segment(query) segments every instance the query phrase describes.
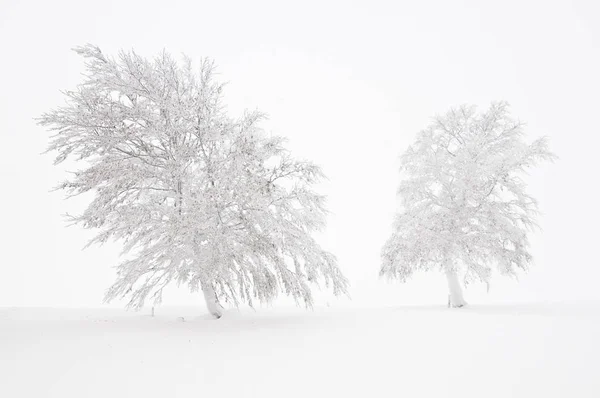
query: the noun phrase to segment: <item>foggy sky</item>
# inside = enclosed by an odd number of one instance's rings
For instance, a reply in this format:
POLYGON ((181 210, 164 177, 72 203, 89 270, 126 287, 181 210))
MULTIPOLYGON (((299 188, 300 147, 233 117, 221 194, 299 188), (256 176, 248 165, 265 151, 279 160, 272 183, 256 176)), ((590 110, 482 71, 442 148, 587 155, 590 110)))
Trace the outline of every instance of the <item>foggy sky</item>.
MULTIPOLYGON (((49 134, 32 119, 64 102, 60 90, 74 89, 82 79, 83 62, 70 48, 90 42, 99 46, 106 54, 115 55, 119 49, 131 49, 150 57, 165 49, 176 56, 184 53, 197 60, 204 55, 215 59, 221 79, 228 82, 224 95, 232 115, 255 107, 270 114, 265 130, 288 137, 294 154, 320 163, 329 179, 319 187, 328 196, 329 226, 318 239, 338 257, 343 272, 351 279, 353 303, 378 302, 387 305, 444 301, 446 285, 440 275, 420 275, 405 285, 377 280, 380 248, 389 234, 396 203, 398 157, 434 115, 466 102, 486 108, 493 99, 510 101, 513 115, 527 123, 528 141, 545 134, 550 137, 550 148, 561 158, 554 164, 545 164, 530 174, 531 192, 539 199, 543 232, 532 236, 535 267, 518 282, 494 278, 489 294, 480 286, 465 291, 468 302, 585 299, 600 299, 600 263, 596 254, 600 213, 598 209, 598 112, 600 108, 600 6, 594 1, 450 1, 388 2, 308 1, 291 3, 278 1, 101 1, 1 1, 0 6, 0 110, 1 248, 0 306, 98 306, 113 277, 119 249, 118 244, 81 250, 92 232, 65 226, 60 214, 83 208, 88 197, 63 202, 63 193, 48 191, 65 177, 65 167, 52 167, 53 156, 43 155, 49 134)), ((165 295, 165 304, 191 302, 199 299, 174 290, 165 295)))

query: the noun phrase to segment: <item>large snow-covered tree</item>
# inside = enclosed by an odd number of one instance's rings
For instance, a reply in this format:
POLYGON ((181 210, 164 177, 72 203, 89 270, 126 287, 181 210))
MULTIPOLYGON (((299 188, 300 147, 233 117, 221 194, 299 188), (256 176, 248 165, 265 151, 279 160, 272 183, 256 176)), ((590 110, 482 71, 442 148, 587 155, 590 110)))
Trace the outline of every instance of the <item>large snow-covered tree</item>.
POLYGON ((118 267, 117 281, 107 291, 105 300, 128 297, 130 307, 140 308, 149 296, 160 303, 163 288, 171 282, 188 285, 192 291, 202 290, 210 312, 217 318, 221 316, 223 299, 234 304, 272 301, 281 290, 308 306, 312 305, 310 283, 323 283, 337 294, 346 293, 347 281, 340 271, 334 256, 321 248, 311 234, 325 226, 324 197, 315 192, 314 185, 323 175, 319 167, 310 162, 295 160, 284 146, 284 138, 267 134, 258 127, 265 115, 252 111, 235 120, 228 116, 222 103, 222 85, 214 79, 214 64, 205 58, 195 71, 189 58, 177 63, 166 51, 151 61, 133 52, 121 52, 116 59, 105 55, 95 46, 88 45, 74 50, 85 58, 86 76, 76 90, 65 92, 67 104, 43 115, 38 122, 54 132, 48 150, 57 153, 55 164, 72 158, 82 167, 58 187, 73 196, 92 191, 94 198, 82 214, 70 216, 72 222, 99 231, 89 244, 101 244, 110 239, 123 243, 125 259, 118 267))
POLYGON ((462 106, 436 118, 427 128, 419 133, 416 142, 401 156, 401 172, 403 176, 398 192, 401 197, 402 208, 396 217, 392 233, 383 248, 380 275, 405 281, 417 270, 441 270, 446 273, 452 307, 465 306, 461 285, 474 281, 489 282, 493 269, 504 275, 516 275, 517 269, 527 270, 532 258, 528 248, 528 233, 537 226, 538 207, 535 199, 526 192, 525 171, 542 161, 552 160, 556 157, 549 151, 547 138, 541 138, 529 144, 524 141, 523 124, 510 117, 508 103, 493 103, 487 111, 479 113, 474 106, 462 106))

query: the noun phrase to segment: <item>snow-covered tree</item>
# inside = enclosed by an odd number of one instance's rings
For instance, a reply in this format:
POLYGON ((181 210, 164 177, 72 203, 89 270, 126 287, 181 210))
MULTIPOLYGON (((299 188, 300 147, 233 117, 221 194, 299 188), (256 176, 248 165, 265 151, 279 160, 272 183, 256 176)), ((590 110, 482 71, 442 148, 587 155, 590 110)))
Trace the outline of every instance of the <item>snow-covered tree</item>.
POLYGON ((548 149, 548 140, 542 137, 530 144, 524 142, 523 124, 510 118, 508 103, 493 103, 487 112, 477 113, 475 106, 462 106, 434 119, 431 125, 418 134, 417 141, 401 156, 401 170, 403 178, 398 191, 402 202, 402 209, 396 217, 392 234, 383 247, 380 275, 405 282, 416 270, 442 270, 446 273, 452 307, 460 307, 466 304, 462 292, 460 275, 464 284, 474 281, 489 282, 494 267, 500 274, 515 276, 518 269, 527 270, 533 258, 528 250, 528 233, 537 226, 537 204, 535 199, 526 193, 526 184, 522 177, 526 170, 543 161, 552 160, 556 157, 548 149))
POLYGON ((101 244, 110 239, 123 243, 125 259, 118 267, 118 279, 107 291, 105 300, 128 297, 130 307, 140 308, 148 296, 160 303, 163 288, 173 281, 203 292, 210 312, 217 318, 222 314, 221 300, 235 304, 272 301, 281 290, 309 307, 313 304, 309 283, 323 283, 337 294, 346 293, 347 281, 340 271, 334 256, 320 247, 310 234, 326 225, 325 197, 316 193, 313 186, 323 175, 319 167, 310 162, 295 160, 284 146, 284 138, 265 134, 258 126, 264 115, 258 112, 247 113, 238 119, 228 117, 222 103, 222 85, 214 79, 214 64, 205 58, 196 72, 187 58, 180 64, 165 52, 151 61, 133 52, 121 52, 116 59, 106 56, 95 46, 88 45, 74 50, 85 58, 86 77, 76 90, 66 92, 67 104, 41 116, 39 123, 54 131, 48 151, 57 151, 56 164, 71 158, 82 167, 58 187, 73 196, 93 191, 94 199, 82 214, 70 217, 72 222, 99 232, 88 244, 101 244))

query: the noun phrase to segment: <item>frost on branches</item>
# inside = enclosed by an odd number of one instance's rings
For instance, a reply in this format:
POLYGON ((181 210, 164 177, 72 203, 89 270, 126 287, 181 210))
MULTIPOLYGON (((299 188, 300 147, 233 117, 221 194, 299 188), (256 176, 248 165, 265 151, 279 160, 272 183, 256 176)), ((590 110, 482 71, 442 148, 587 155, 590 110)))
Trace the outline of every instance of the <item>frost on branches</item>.
POLYGON ((281 290, 310 307, 312 300, 309 284, 323 282, 337 294, 346 293, 347 279, 340 273, 335 257, 321 248, 310 234, 325 226, 324 197, 315 193, 311 187, 324 175, 315 164, 293 159, 284 147, 283 138, 264 135, 257 125, 265 116, 255 111, 235 120, 227 116, 222 103, 222 85, 215 81, 213 63, 205 59, 196 74, 189 59, 178 65, 166 52, 150 61, 132 52, 121 52, 117 59, 108 58, 96 47, 89 45, 75 50, 86 59, 86 78, 76 91, 66 91, 67 105, 43 115, 38 122, 54 131, 48 151, 57 151, 56 164, 68 159, 80 161, 81 169, 58 187, 73 195, 92 192, 96 195, 83 214, 71 217, 74 223, 100 231, 89 244, 101 244, 110 239, 122 242, 127 259, 118 266, 118 279, 107 292, 105 299, 129 297, 129 307, 140 308, 148 296, 160 303, 163 288, 171 282, 189 285, 192 291, 202 290, 210 312, 217 318, 222 315, 222 300, 235 304, 271 301, 281 290))
POLYGON ((508 103, 494 103, 485 113, 478 113, 472 105, 450 110, 444 117, 437 117, 431 125, 419 134, 417 140, 401 157, 401 170, 404 176, 399 188, 403 209, 396 217, 392 234, 383 247, 380 275, 405 281, 417 270, 439 269, 446 273, 452 307, 460 307, 466 304, 462 294, 460 275, 464 284, 474 281, 489 283, 493 268, 503 275, 515 275, 518 269, 527 270, 532 258, 528 250, 528 233, 536 227, 537 201, 526 193, 526 185, 522 178, 526 170, 543 161, 552 160, 556 157, 548 150, 547 138, 541 138, 530 144, 524 142, 523 125, 509 116, 508 103))

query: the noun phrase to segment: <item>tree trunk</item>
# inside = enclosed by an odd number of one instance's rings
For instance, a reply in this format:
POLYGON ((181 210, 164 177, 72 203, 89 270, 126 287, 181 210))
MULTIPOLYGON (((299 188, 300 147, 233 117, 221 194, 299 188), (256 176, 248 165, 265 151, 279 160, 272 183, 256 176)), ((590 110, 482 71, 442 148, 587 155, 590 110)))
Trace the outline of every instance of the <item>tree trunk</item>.
POLYGON ((206 302, 207 308, 212 315, 217 319, 221 317, 223 312, 223 308, 218 301, 214 289, 211 284, 207 283, 202 285, 202 289, 204 296, 206 302))
POLYGON ((457 273, 455 270, 447 268, 445 272, 448 284, 449 292, 449 306, 456 308, 463 307, 467 304, 463 297, 462 289, 459 281, 457 273))

